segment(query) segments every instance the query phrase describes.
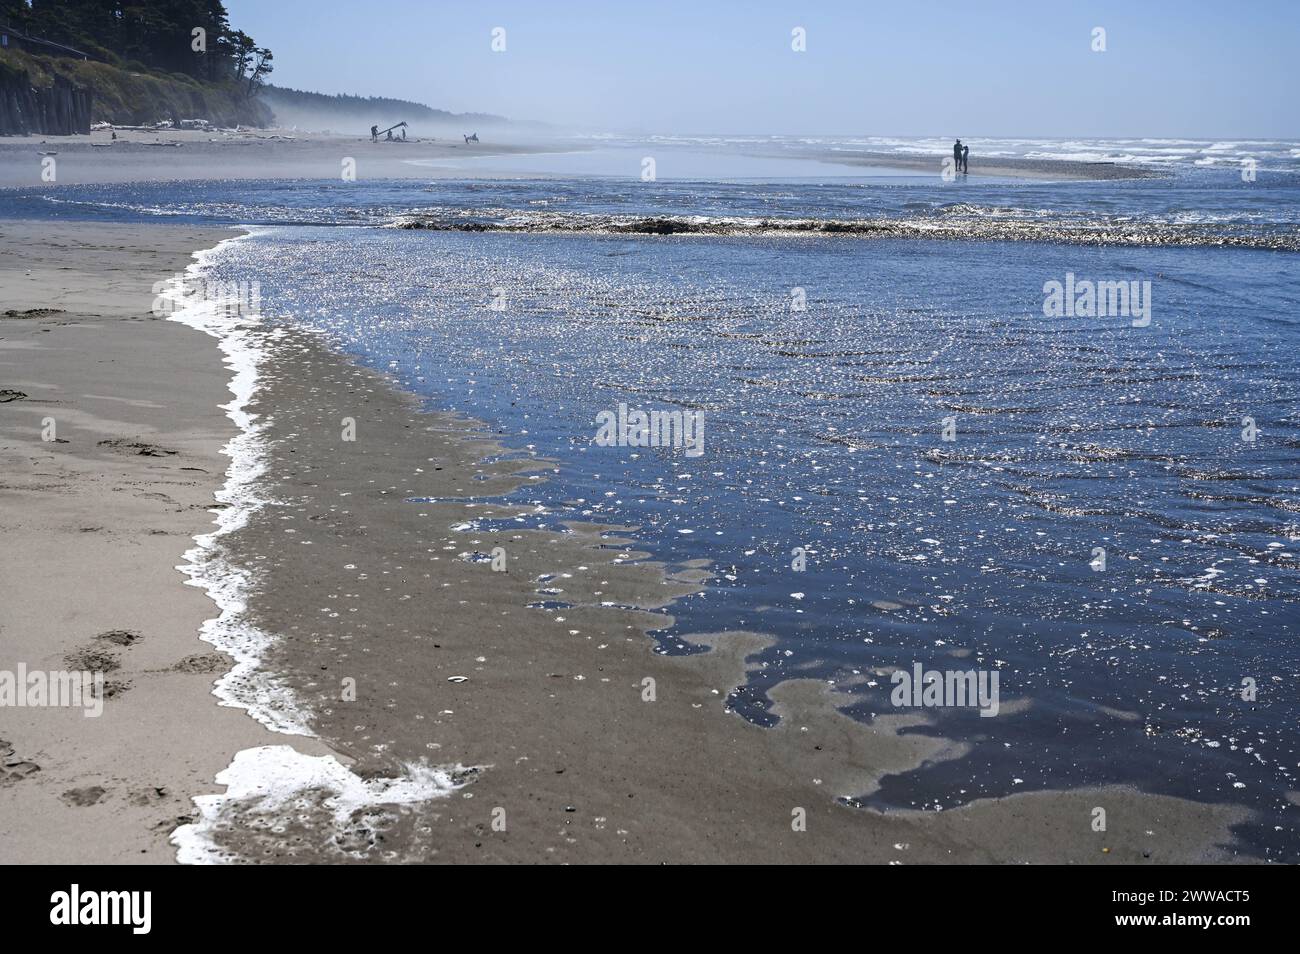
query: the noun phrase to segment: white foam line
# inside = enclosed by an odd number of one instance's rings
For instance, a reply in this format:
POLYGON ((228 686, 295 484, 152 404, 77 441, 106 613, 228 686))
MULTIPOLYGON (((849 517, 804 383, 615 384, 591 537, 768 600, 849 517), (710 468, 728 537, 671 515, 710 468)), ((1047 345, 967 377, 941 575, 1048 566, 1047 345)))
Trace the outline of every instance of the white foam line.
POLYGON ((380 805, 401 807, 422 804, 463 786, 454 779, 464 767, 435 767, 422 762, 405 764, 399 778, 361 778, 330 756, 307 756, 286 745, 253 747, 238 752, 230 765, 216 776, 215 782, 226 787, 226 793, 199 796, 193 799, 200 812, 200 821, 177 828, 170 839, 177 848, 177 861, 183 864, 218 864, 240 859, 229 850, 220 846, 213 835, 229 825, 229 819, 237 812, 246 819, 255 818, 262 830, 276 831, 285 819, 305 820, 316 817, 310 795, 320 794, 319 822, 332 828, 332 835, 320 843, 342 854, 358 855, 341 844, 338 836, 346 830, 357 813, 380 805))
POLYGON ((249 581, 248 572, 227 562, 219 545, 221 538, 245 526, 255 513, 271 502, 260 495, 259 482, 266 469, 262 436, 267 424, 247 409, 257 391, 260 368, 269 355, 260 317, 222 308, 222 303, 183 295, 187 280, 198 280, 224 245, 249 238, 244 234, 195 254, 196 261, 187 268, 183 279, 166 288, 161 296, 183 304, 168 317, 216 338, 226 366, 233 372, 228 387, 234 398, 222 407, 239 431, 220 451, 230 459, 225 484, 213 494, 224 508, 214 510, 216 530, 195 536, 195 546, 184 554, 185 564, 176 567, 191 578, 186 583, 203 588, 221 611, 218 616, 203 622, 199 637, 235 659, 235 665, 213 688, 222 705, 241 708, 272 731, 295 735, 311 735, 288 689, 258 667, 274 638, 244 619, 249 581))
MULTIPOLYGON (((215 530, 194 536, 195 546, 187 551, 178 569, 189 577, 187 584, 205 589, 220 613, 202 624, 199 637, 235 659, 234 667, 216 682, 212 691, 223 706, 242 708, 272 732, 313 737, 305 713, 288 687, 260 667, 261 660, 276 639, 245 618, 250 573, 226 560, 220 538, 243 527, 271 500, 263 496, 260 480, 266 470, 264 433, 269 421, 247 410, 258 390, 261 368, 271 355, 268 343, 279 337, 277 330, 265 330, 260 318, 184 293, 189 280, 198 280, 227 244, 253 237, 251 230, 198 253, 185 273, 165 288, 160 297, 177 304, 167 317, 215 337, 231 376, 228 386, 234 398, 222 407, 239 431, 220 451, 230 459, 224 485, 213 494, 224 507, 215 510, 215 530)), ((217 844, 217 832, 230 828, 233 815, 286 813, 305 793, 322 792, 336 836, 357 810, 373 805, 410 805, 445 796, 463 785, 455 780, 465 767, 435 767, 422 763, 405 764, 399 777, 362 779, 330 755, 308 757, 287 744, 243 749, 215 779, 227 792, 194 797, 200 819, 175 829, 170 837, 180 863, 220 863, 238 859, 217 844)))

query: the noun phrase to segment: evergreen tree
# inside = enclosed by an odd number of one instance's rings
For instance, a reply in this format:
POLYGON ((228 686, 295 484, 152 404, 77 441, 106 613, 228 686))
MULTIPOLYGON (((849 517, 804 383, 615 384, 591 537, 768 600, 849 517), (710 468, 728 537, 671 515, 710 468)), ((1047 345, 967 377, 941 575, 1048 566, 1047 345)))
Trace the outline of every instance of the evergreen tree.
POLYGON ((8 0, 0 0, 0 22, 32 35, 86 51, 97 58, 115 59, 121 66, 137 64, 151 70, 180 73, 208 82, 238 83, 248 96, 256 92, 271 69, 271 50, 257 46, 252 38, 232 28, 222 0, 8 0), (202 43, 197 40, 194 30, 201 29, 202 43))

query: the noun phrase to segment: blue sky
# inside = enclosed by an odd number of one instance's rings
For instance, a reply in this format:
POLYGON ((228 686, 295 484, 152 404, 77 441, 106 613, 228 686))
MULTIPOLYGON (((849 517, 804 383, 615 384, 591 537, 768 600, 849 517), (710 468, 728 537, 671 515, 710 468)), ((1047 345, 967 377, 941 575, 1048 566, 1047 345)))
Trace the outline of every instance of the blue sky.
POLYGON ((1118 137, 1300 138, 1300 1, 1254 0, 1249 3, 1149 0, 1068 3, 1057 0, 789 2, 706 0, 475 2, 471 0, 226 0, 232 23, 275 51, 274 83, 324 92, 395 96, 454 111, 482 111, 567 125, 626 132, 791 134, 1118 137), (791 51, 791 29, 806 29, 807 52, 791 51), (1091 32, 1105 27, 1107 52, 1091 51, 1091 32), (491 51, 492 28, 505 27, 506 51, 491 51))

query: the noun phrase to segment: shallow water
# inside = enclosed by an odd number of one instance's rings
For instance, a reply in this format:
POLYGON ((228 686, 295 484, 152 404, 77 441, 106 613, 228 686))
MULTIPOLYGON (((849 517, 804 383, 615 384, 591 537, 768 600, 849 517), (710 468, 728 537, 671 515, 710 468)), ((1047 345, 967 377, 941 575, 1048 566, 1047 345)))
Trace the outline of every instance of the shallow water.
POLYGON ((784 220, 902 220, 923 223, 1018 221, 1059 224, 1064 227, 1158 225, 1215 227, 1294 236, 1300 227, 1300 142, 1226 144, 1132 140, 1085 143, 1039 140, 972 141, 987 154, 997 157, 1068 156, 1082 148, 1091 158, 1141 158, 1160 178, 1098 181, 1047 181, 983 176, 975 160, 972 175, 944 182, 938 164, 947 150, 928 140, 660 139, 639 143, 602 139, 570 152, 488 156, 469 161, 438 160, 426 180, 365 180, 363 160, 358 181, 273 180, 49 186, 0 190, 0 216, 94 218, 138 220, 161 216, 202 223, 299 224, 381 224, 400 220, 509 222, 543 227, 550 217, 682 216, 740 220, 757 217, 784 220), (936 151, 934 173, 843 165, 826 158, 863 153, 936 151), (643 158, 655 157, 657 181, 641 181, 643 158), (1242 161, 1257 161, 1253 182, 1244 180, 1242 161))
MULTIPOLYGON (((1233 173, 1190 169, 1168 180, 1071 184, 655 183, 596 180, 342 184, 302 183, 62 188, 58 195, 6 194, 0 211, 123 218, 165 214, 203 221, 282 222, 216 255, 213 277, 259 281, 266 315, 316 328, 437 407, 461 410, 493 425, 508 446, 554 458, 558 471, 515 497, 539 505, 525 524, 559 528, 566 519, 631 525, 657 560, 710 559, 718 573, 702 594, 672 607, 676 623, 657 634, 662 652, 681 651, 676 634, 742 627, 778 636, 753 681, 731 701, 747 719, 769 721, 765 690, 788 675, 833 678, 856 697, 854 716, 890 711, 890 667, 998 670, 1003 713, 986 719, 969 709, 933 709, 933 732, 972 743, 971 755, 888 780, 872 803, 937 808, 1026 789, 1120 782, 1187 797, 1244 803, 1264 813, 1242 836, 1252 850, 1294 860, 1300 841, 1287 799, 1300 764, 1297 539, 1300 534, 1300 368, 1296 349, 1300 279, 1293 253, 1247 249, 1086 247, 1049 242, 861 240, 826 236, 640 236, 336 228, 339 223, 379 224, 409 214, 508 218, 558 209, 574 214, 849 217, 974 215, 1132 221, 1135 229, 1180 217, 1294 233, 1300 193, 1291 174, 1247 186, 1233 173), (619 407, 703 412, 705 451, 597 446, 597 414, 619 407), (1149 325, 1120 317, 1043 317, 1045 281, 1081 278, 1152 283, 1149 325), (1240 698, 1245 678, 1259 687, 1255 702, 1240 698), (1260 428, 1255 441, 1242 439, 1244 417, 1260 428)), ((545 593, 535 612, 560 612, 563 594, 545 593)))
POLYGON ((887 167, 865 167, 792 155, 723 154, 715 150, 681 147, 666 149, 602 146, 565 152, 411 160, 413 165, 451 171, 459 175, 564 176, 640 177, 648 159, 653 160, 655 177, 660 180, 680 180, 724 182, 751 180, 817 180, 828 177, 888 179, 917 178, 916 173, 887 167))
MULTIPOLYGON (((1295 770, 1297 460, 1295 326, 1283 308, 1300 290, 1272 253, 1104 250, 1007 245, 711 239, 660 239, 271 230, 231 251, 222 272, 259 276, 268 311, 310 323, 441 407, 454 407, 499 426, 507 443, 560 460, 560 472, 529 497, 545 507, 534 524, 553 527, 570 518, 635 525, 657 558, 676 562, 707 555, 723 573, 703 595, 673 609, 678 626, 660 635, 669 651, 673 632, 744 627, 780 635, 763 675, 735 704, 749 718, 764 720, 764 687, 790 673, 839 679, 917 660, 946 669, 956 649, 1001 672, 1002 700, 1031 699, 1028 712, 984 721, 965 711, 940 717, 940 731, 984 742, 968 760, 886 786, 882 800, 945 806, 1018 788, 1124 780, 1179 794, 1277 805, 1295 770), (1042 280, 1066 273, 1159 276, 1151 324, 1041 316, 1042 280), (594 446, 597 413, 622 403, 645 408, 703 410, 705 454, 594 446), (1265 432, 1253 445, 1241 440, 1239 419, 1250 414, 1265 432), (1262 698, 1252 706, 1236 698, 1245 675, 1258 681, 1262 698), (808 311, 791 312, 788 291, 798 283, 808 291, 808 311), (956 441, 942 441, 942 418, 956 416, 956 441), (806 549, 807 571, 793 571, 794 547, 806 549), (1095 546, 1107 549, 1107 569, 1092 570, 1095 546)), ((887 678, 854 687, 863 713, 889 709, 887 678)))

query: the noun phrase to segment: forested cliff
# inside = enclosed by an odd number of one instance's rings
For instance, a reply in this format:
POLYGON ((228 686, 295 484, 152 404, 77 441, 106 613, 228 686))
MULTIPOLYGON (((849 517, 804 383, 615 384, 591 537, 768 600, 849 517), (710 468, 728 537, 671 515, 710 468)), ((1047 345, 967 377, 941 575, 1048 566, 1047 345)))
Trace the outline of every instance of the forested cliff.
POLYGON ((202 117, 220 125, 269 123, 271 114, 256 96, 271 68, 271 52, 240 31, 232 28, 221 0, 0 0, 0 30, 6 42, 0 50, 0 134, 89 132, 90 122, 105 121, 121 125, 202 117))

